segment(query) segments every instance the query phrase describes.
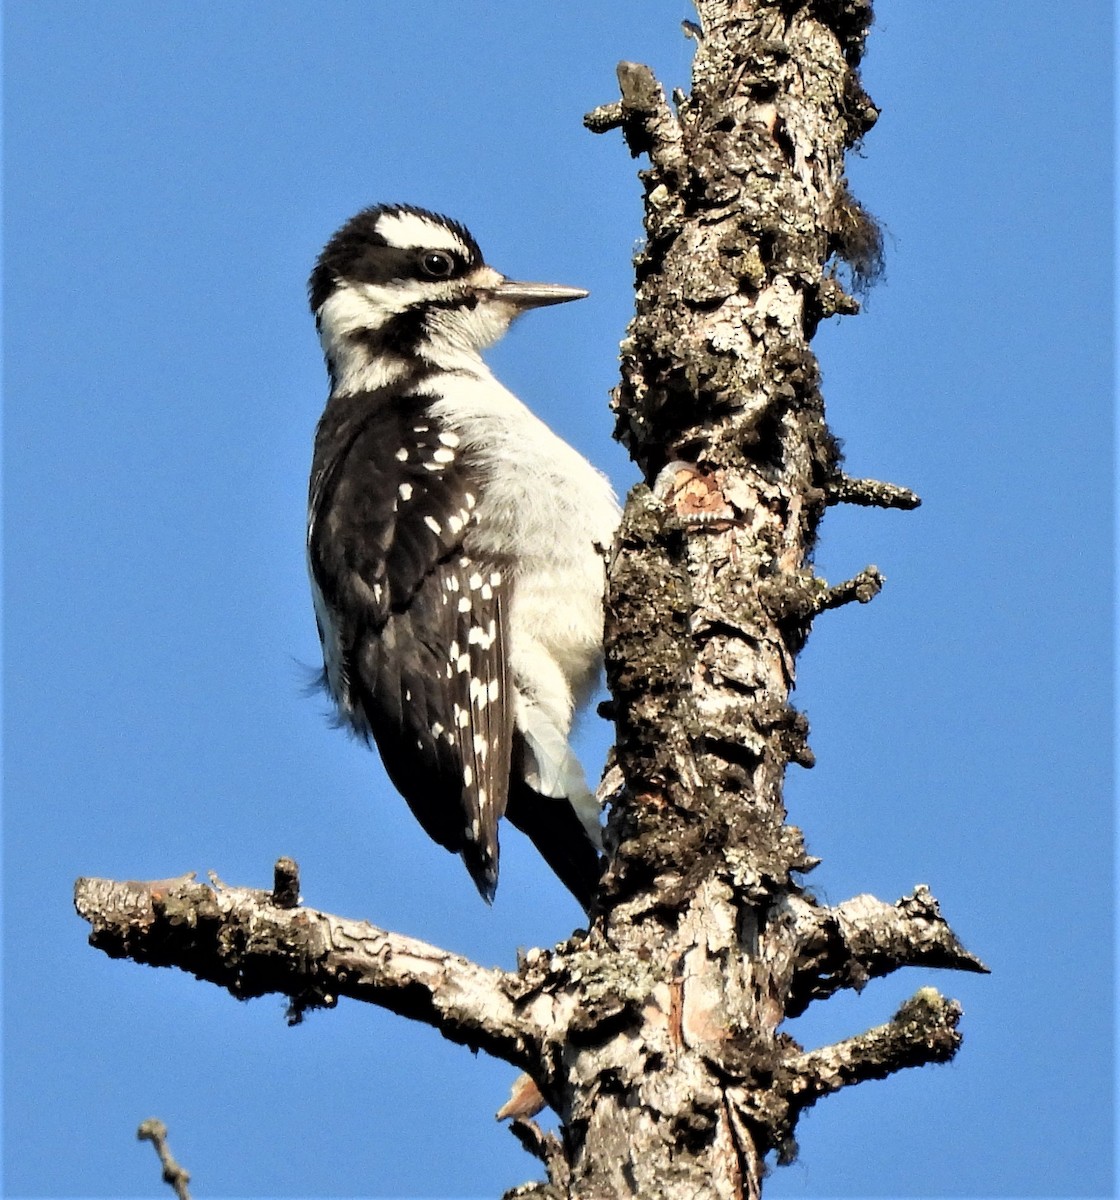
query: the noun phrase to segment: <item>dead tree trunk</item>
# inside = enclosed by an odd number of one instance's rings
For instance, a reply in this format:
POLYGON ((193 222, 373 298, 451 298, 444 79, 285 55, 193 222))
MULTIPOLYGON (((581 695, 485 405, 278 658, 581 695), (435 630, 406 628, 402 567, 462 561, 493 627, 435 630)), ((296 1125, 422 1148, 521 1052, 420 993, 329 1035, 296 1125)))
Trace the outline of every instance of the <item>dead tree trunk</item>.
POLYGON ((514 1119, 515 1133, 546 1163, 550 1183, 528 1185, 515 1194, 555 1197, 727 1198, 760 1196, 766 1155, 791 1159, 798 1114, 825 1095, 851 1084, 954 1055, 959 1006, 924 987, 886 1025, 809 1052, 779 1028, 813 1002, 905 965, 983 969, 959 944, 924 887, 892 906, 863 895, 832 908, 819 905, 797 880, 814 866, 798 829, 786 824, 781 790, 787 764, 812 765, 805 719, 789 704, 796 658, 816 614, 845 602, 870 600, 882 583, 874 567, 833 588, 813 573, 810 559, 819 520, 833 502, 912 508, 918 499, 901 487, 845 477, 825 419, 810 340, 822 317, 859 311, 836 275, 843 260, 857 279, 877 266, 879 235, 845 188, 843 160, 877 117, 856 72, 871 14, 869 0, 698 0, 693 91, 671 108, 648 68, 624 62, 619 70, 622 99, 588 114, 594 131, 621 128, 634 155, 645 154, 646 247, 637 259, 637 312, 623 346, 622 381, 614 397, 619 434, 647 480, 630 497, 610 574, 608 660, 619 773, 607 834, 613 853, 591 928, 555 950, 531 950, 514 973, 489 970, 407 938, 298 906, 290 870, 271 893, 199 885, 187 879, 148 885, 79 880, 77 908, 93 924, 92 942, 109 953, 188 969, 243 996, 285 991, 297 1012, 346 994, 391 1008, 520 1066, 562 1118, 562 1136, 544 1135, 527 1116, 514 1119))

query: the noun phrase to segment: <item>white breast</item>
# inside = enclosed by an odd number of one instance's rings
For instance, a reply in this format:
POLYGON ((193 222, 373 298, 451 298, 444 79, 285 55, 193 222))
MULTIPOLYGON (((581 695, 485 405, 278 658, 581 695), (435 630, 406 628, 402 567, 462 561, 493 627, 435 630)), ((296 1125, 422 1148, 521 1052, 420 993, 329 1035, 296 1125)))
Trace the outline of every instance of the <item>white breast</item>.
MULTIPOLYGON (((433 412, 453 429, 483 468, 486 483, 466 547, 470 554, 512 557, 517 565, 511 609, 511 663, 516 673, 534 653, 548 658, 562 679, 564 696, 547 697, 567 713, 554 713, 567 735, 573 707, 586 699, 600 668, 605 561, 619 520, 619 508, 608 480, 488 374, 442 376, 433 412)), ((541 662, 531 677, 546 682, 550 673, 541 662)))

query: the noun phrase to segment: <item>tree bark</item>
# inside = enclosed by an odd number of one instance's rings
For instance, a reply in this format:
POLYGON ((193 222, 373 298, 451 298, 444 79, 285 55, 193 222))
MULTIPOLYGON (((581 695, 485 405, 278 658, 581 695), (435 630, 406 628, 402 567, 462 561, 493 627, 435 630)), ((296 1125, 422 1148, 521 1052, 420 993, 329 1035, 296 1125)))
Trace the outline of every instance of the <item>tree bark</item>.
POLYGON ((671 107, 647 67, 620 64, 621 99, 587 115, 593 131, 621 128, 632 153, 650 159, 643 174, 647 244, 636 260, 637 309, 623 345, 621 382, 613 397, 618 433, 645 477, 627 504, 609 575, 607 669, 618 742, 607 837, 611 860, 589 928, 555 949, 528 951, 516 972, 490 971, 413 940, 297 906, 290 868, 270 894, 200 885, 188 879, 145 885, 79 880, 76 902, 102 950, 188 969, 242 997, 275 990, 291 995, 293 1016, 345 993, 386 1006, 520 1066, 561 1118, 561 1136, 544 1135, 526 1115, 514 1116, 515 1133, 545 1162, 550 1180, 509 1194, 540 1197, 757 1198, 769 1154, 790 1162, 798 1114, 837 1088, 954 1055, 960 1007, 924 987, 885 1025, 808 1052, 779 1027, 814 1001, 907 965, 985 970, 958 942, 924 886, 892 906, 863 895, 829 909, 802 887, 801 876, 816 865, 782 806, 786 766, 812 766, 805 719, 790 703, 797 655, 818 612, 875 596, 883 580, 874 567, 833 588, 814 574, 810 558, 823 512, 837 502, 911 509, 919 502, 905 487, 845 477, 825 416, 810 340, 823 317, 859 311, 850 292, 878 269, 879 232, 847 191, 843 159, 878 116, 857 74, 871 13, 870 0, 699 0, 692 91, 671 107))

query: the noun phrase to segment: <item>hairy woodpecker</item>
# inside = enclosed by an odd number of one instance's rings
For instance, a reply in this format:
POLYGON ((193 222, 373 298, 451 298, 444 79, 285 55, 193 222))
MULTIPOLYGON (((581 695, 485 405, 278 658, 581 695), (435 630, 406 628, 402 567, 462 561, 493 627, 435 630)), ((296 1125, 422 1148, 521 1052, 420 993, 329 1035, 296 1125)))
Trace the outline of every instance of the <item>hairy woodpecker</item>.
POLYGON ((324 665, 323 680, 344 725, 377 744, 388 775, 430 837, 461 855, 481 895, 492 900, 498 879, 498 823, 503 814, 528 835, 560 879, 587 908, 599 879, 599 810, 567 740, 574 714, 593 689, 601 666, 605 558, 618 522, 618 505, 606 479, 497 381, 479 354, 528 309, 582 298, 580 288, 510 281, 485 263, 477 243, 463 225, 421 209, 395 204, 365 209, 343 226, 325 246, 310 277, 309 292, 330 378, 331 394, 317 428, 309 496, 308 561, 324 665))

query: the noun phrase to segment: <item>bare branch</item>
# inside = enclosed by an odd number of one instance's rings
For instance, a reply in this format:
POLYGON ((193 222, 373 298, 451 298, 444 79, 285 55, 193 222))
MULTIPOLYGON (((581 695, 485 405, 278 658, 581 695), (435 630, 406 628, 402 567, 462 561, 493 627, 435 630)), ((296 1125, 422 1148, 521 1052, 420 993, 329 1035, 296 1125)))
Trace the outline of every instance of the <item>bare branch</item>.
POLYGON ((846 292, 834 276, 825 276, 821 281, 817 294, 817 302, 821 320, 836 315, 856 315, 862 310, 859 301, 846 292))
POLYGON ((661 85, 647 65, 630 62, 620 62, 617 73, 622 99, 618 102, 600 106, 585 115, 584 124, 591 132, 602 133, 621 126, 632 156, 648 154, 653 165, 670 181, 682 179, 688 163, 683 151, 681 126, 668 103, 661 85))
POLYGON ((789 906, 808 926, 795 967, 786 1015, 796 1017, 815 1000, 823 999, 844 988, 861 989, 868 980, 886 975, 904 966, 920 966, 988 973, 987 965, 966 950, 942 916, 936 900, 923 884, 892 906, 869 895, 860 895, 832 909, 817 909, 802 897, 790 897, 789 906))
POLYGON ((857 478, 842 474, 826 487, 826 504, 846 503, 858 506, 911 510, 920 506, 921 498, 910 489, 898 485, 866 478, 857 478))
POLYGON ((543 1132, 535 1122, 525 1117, 518 1117, 513 1120, 509 1128, 526 1151, 544 1163, 551 1183, 564 1195, 568 1195, 570 1179, 570 1165, 561 1142, 555 1134, 543 1132))
POLYGON ((681 28, 684 36, 698 43, 703 40, 703 31, 700 25, 693 21, 685 19, 681 23, 681 28))
POLYGON ((592 132, 601 134, 622 126, 625 119, 625 113, 621 101, 614 101, 597 107, 586 114, 583 119, 584 126, 592 132))
POLYGON ((839 607, 849 603, 857 602, 861 604, 869 603, 881 590, 884 582, 884 577, 876 566, 872 565, 840 584, 827 588, 819 603, 817 612, 839 607))
POLYGON ((141 1123, 137 1131, 137 1140, 147 1140, 152 1142, 161 1163, 163 1180, 171 1186, 179 1200, 191 1200, 189 1189, 190 1173, 177 1162, 171 1153, 167 1141, 167 1128, 163 1122, 155 1118, 150 1118, 141 1123))
POLYGON ((832 587, 824 579, 809 572, 791 573, 782 578, 770 581, 759 590, 763 600, 772 615, 779 619, 807 619, 852 602, 869 603, 881 590, 885 580, 879 569, 872 564, 854 577, 832 587))
POLYGON ((308 1008, 331 1007, 343 996, 372 1003, 435 1027, 450 1040, 483 1050, 521 1067, 534 1062, 540 1032, 514 1002, 517 979, 414 939, 305 907, 278 907, 271 892, 242 888, 210 888, 188 875, 174 880, 144 883, 85 878, 75 884, 75 908, 93 926, 89 942, 112 957, 126 957, 156 966, 174 966, 221 986, 240 1000, 275 992, 292 997, 291 1020, 298 1020, 308 1008))
POLYGON ((891 1021, 854 1037, 787 1060, 791 1106, 795 1111, 807 1108, 821 1098, 844 1087, 874 1079, 882 1079, 901 1069, 951 1060, 962 1040, 956 1028, 963 1013, 958 1002, 942 997, 934 988, 921 989, 901 1006, 891 1021))

